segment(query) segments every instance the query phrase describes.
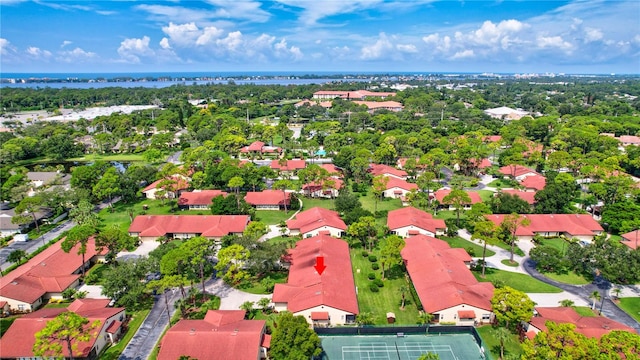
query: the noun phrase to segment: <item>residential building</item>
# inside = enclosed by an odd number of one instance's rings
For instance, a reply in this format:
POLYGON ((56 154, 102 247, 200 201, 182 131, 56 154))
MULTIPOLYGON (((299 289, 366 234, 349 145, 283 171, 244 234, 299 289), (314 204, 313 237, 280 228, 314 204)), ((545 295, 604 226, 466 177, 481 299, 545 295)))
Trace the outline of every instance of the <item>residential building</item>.
POLYGON ((212 202, 213 198, 218 196, 222 196, 226 197, 228 194, 227 192, 220 190, 195 190, 192 192, 182 192, 179 197, 178 202, 178 206, 180 209, 193 210, 206 210, 210 209, 212 202))
POLYGON ((276 311, 289 311, 296 315, 302 315, 311 325, 318 326, 343 325, 353 323, 359 311, 348 245, 346 241, 324 234, 297 241, 295 248, 290 250, 289 257, 291 263, 287 283, 281 284, 276 284, 272 299, 276 311), (326 268, 319 274, 315 266, 319 262, 318 257, 322 257, 326 268))
POLYGON ((142 215, 136 217, 129 228, 129 235, 140 238, 141 241, 153 241, 160 237, 166 237, 170 239, 187 239, 192 237, 201 236, 211 239, 219 240, 226 235, 241 235, 250 221, 250 215, 142 215))
POLYGON ((313 99, 332 99, 339 98, 349 100, 365 100, 367 97, 372 98, 377 98, 384 99, 388 97, 395 96, 397 93, 387 92, 373 92, 364 90, 350 91, 328 91, 324 90, 322 91, 318 91, 313 94, 313 99))
POLYGON ((534 170, 531 169, 524 166, 515 164, 510 164, 512 165, 507 165, 500 168, 499 172, 506 176, 510 177, 518 181, 521 181, 527 177, 536 175, 540 176, 540 174, 534 170))
MULTIPOLYGON (((5 359, 24 359, 39 358, 33 352, 33 348, 36 338, 36 333, 44 329, 49 321, 64 312, 69 311, 89 320, 89 324, 98 323, 97 328, 91 332, 92 336, 85 342, 72 342, 73 354, 74 359, 95 359, 109 345, 115 344, 119 339, 122 333, 122 325, 126 317, 124 308, 108 307, 110 299, 77 299, 66 308, 45 308, 17 318, 0 339, 0 358, 5 359)), ((65 342, 60 342, 63 358, 71 357, 65 342)))
MULTIPOLYGON (((1 238, 21 233, 25 229, 29 227, 33 222, 25 224, 13 224, 12 219, 16 214, 14 209, 9 209, 7 203, 2 203, 0 211, 0 238, 1 238)), ((40 222, 51 215, 51 211, 45 210, 47 211, 39 211, 35 213, 36 221, 40 222)))
POLYGON ((450 248, 446 242, 429 236, 417 235, 405 239, 406 244, 401 253, 410 277, 425 311, 434 316, 433 322, 442 324, 473 325, 492 322, 494 316, 490 301, 493 296, 494 288, 490 282, 478 282, 469 268, 472 259, 463 248, 450 248))
POLYGON ((399 179, 395 177, 387 177, 388 179, 385 189, 383 192, 383 197, 392 198, 402 198, 406 196, 410 192, 413 190, 417 190, 418 188, 417 184, 408 182, 404 180, 399 179))
POLYGON ((529 112, 525 111, 521 109, 514 109, 504 106, 501 107, 483 110, 485 111, 483 112, 493 118, 507 120, 518 120, 525 116, 529 115, 529 112))
POLYGON ((394 101, 352 101, 359 105, 363 105, 367 107, 370 114, 378 110, 388 110, 394 112, 398 112, 403 110, 403 106, 400 102, 394 101))
MULTIPOLYGON (((592 242, 594 237, 602 233, 603 229, 597 221, 589 214, 522 214, 521 217, 529 220, 530 224, 526 226, 518 226, 515 235, 519 240, 532 240, 535 235, 539 235, 545 237, 555 237, 564 236, 568 238, 576 238, 581 241, 592 242)), ((492 214, 484 216, 498 226, 504 221, 505 215, 492 214)))
MULTIPOLYGON (((434 199, 438 201, 439 205, 438 206, 439 209, 450 210, 455 210, 455 206, 453 204, 449 203, 444 200, 446 196, 447 196, 451 193, 451 189, 439 189, 431 194, 432 200, 434 199)), ((472 205, 478 203, 482 202, 482 200, 477 192, 469 191, 465 191, 469 197, 471 201, 470 203, 463 204, 464 210, 470 210, 472 205)))
POLYGON ((640 146, 640 137, 631 135, 623 135, 618 138, 622 144, 622 145, 626 147, 631 145, 640 146))
POLYGON ((283 164, 280 163, 281 160, 272 160, 270 166, 274 170, 280 173, 285 173, 291 176, 295 175, 298 170, 306 168, 306 161, 302 159, 294 159, 292 160, 288 160, 283 164))
POLYGON ((536 192, 544 189, 546 185, 546 177, 539 175, 532 176, 528 176, 523 179, 519 182, 521 186, 525 188, 526 191, 536 192))
POLYGON ((440 219, 433 219, 432 215, 426 212, 410 206, 403 208, 389 211, 387 221, 387 226, 391 233, 405 238, 421 234, 434 237, 438 235, 444 235, 446 232, 446 225, 444 220, 440 219))
POLYGON ((102 260, 106 250, 100 252, 96 249, 94 239, 90 238, 86 245, 86 251, 84 255, 85 263, 82 262, 82 255, 78 254, 80 244, 76 244, 68 253, 63 251, 61 247, 61 241, 57 242, 32 258, 26 263, 0 278, 0 301, 6 301, 11 312, 24 313, 34 311, 49 299, 63 299, 62 293, 66 290, 78 286, 83 266, 88 269, 91 264, 102 260))
POLYGON ((291 194, 292 193, 280 190, 265 190, 258 192, 246 192, 245 201, 257 210, 280 210, 286 207, 289 208, 291 203, 291 194))
POLYGON ((270 345, 271 336, 265 333, 265 320, 245 320, 245 310, 209 310, 203 320, 182 319, 169 329, 161 340, 157 360, 175 360, 187 355, 191 359, 223 360, 232 359, 254 359, 258 360, 267 358, 267 350, 270 345))
POLYGON ((640 229, 623 234, 621 234, 621 239, 622 237, 621 243, 627 246, 632 249, 638 249, 638 248, 640 244, 640 229))
POLYGON ((165 179, 160 179, 150 184, 141 191, 147 199, 158 199, 162 197, 155 194, 160 190, 166 191, 163 197, 171 199, 179 198, 180 194, 185 190, 189 188, 189 181, 186 177, 179 175, 175 175, 165 179), (165 189, 162 189, 163 183, 165 181, 167 185, 165 189))
POLYGON ((337 212, 318 207, 315 207, 308 210, 300 212, 292 219, 286 222, 289 233, 292 236, 300 235, 304 238, 316 236, 322 233, 328 232, 331 236, 340 237, 344 234, 347 228, 346 225, 337 212))
POLYGON ((398 179, 403 180, 407 180, 408 175, 406 171, 397 169, 393 167, 387 165, 381 164, 371 164, 368 170, 372 176, 380 176, 380 175, 398 179))
POLYGON ((280 154, 282 151, 282 149, 278 147, 266 145, 264 142, 258 141, 254 141, 253 143, 240 149, 240 153, 259 154, 263 155, 268 154, 280 154))
POLYGON ((302 185, 302 191, 305 196, 315 198, 334 198, 338 196, 340 190, 344 185, 343 180, 336 176, 333 176, 328 179, 323 181, 317 182, 312 182, 302 185))
POLYGON ((616 330, 629 331, 627 332, 636 333, 634 329, 628 326, 602 316, 581 316, 571 307, 535 307, 534 315, 528 323, 524 324, 524 330, 528 339, 533 339, 538 332, 547 330, 546 322, 549 321, 560 324, 568 323, 576 326, 575 331, 589 338, 594 338, 599 339, 604 335, 616 330))

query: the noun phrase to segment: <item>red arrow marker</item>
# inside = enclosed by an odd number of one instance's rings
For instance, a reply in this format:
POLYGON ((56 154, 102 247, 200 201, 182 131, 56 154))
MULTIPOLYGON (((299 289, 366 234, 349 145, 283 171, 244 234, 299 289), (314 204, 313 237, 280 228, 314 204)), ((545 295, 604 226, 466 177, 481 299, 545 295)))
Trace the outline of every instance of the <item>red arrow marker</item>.
POLYGON ((314 267, 318 273, 320 276, 326 268, 326 267, 324 264, 324 258, 323 256, 320 256, 316 257, 316 264, 314 267))

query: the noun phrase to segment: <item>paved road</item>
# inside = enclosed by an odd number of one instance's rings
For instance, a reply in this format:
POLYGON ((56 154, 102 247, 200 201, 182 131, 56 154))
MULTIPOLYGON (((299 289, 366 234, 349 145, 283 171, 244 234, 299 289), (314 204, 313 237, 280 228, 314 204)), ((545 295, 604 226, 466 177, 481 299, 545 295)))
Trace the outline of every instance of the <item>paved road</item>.
POLYGON ((640 334, 640 324, 630 316, 619 308, 609 297, 609 291, 612 287, 611 283, 600 277, 596 277, 593 283, 580 286, 561 283, 552 280, 544 276, 535 269, 535 263, 528 257, 523 264, 526 271, 533 277, 539 280, 562 289, 567 292, 575 295, 589 302, 593 302, 589 298, 590 294, 597 290, 604 295, 596 307, 606 317, 634 328, 640 334))

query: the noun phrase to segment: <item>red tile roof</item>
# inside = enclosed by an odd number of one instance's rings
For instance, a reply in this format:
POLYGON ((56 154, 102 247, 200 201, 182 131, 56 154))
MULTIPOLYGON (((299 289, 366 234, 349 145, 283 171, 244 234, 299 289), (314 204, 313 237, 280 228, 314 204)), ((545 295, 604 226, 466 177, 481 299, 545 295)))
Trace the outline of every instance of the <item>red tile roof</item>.
POLYGON ((199 359, 221 360, 232 359, 260 359, 260 347, 263 343, 265 320, 244 320, 245 310, 209 310, 203 320, 181 320, 169 329, 161 341, 158 360, 175 360, 184 355, 199 359))
POLYGON ((475 311, 471 310, 460 310, 456 313, 458 313, 458 318, 461 319, 475 319, 476 316, 475 311))
POLYGON ((329 163, 325 163, 320 165, 322 168, 328 171, 330 175, 337 175, 341 176, 342 175, 342 171, 336 166, 333 164, 329 163))
POLYGON ((256 141, 247 146, 243 147, 240 151, 244 153, 253 152, 270 153, 277 152, 281 152, 281 148, 273 146, 265 146, 265 143, 260 141, 256 141))
POLYGON ((180 196, 178 201, 178 205, 186 206, 195 205, 212 205, 212 199, 220 195, 227 197, 228 193, 221 190, 198 190, 200 191, 187 192, 183 192, 180 196))
POLYGON ((384 97, 395 96, 397 93, 387 92, 373 92, 365 90, 347 91, 334 91, 323 90, 313 93, 314 97, 323 96, 331 96, 343 98, 348 99, 362 99, 366 97, 384 97))
POLYGON ((532 191, 525 191, 514 189, 503 189, 502 192, 503 193, 517 196, 531 205, 535 203, 535 196, 536 192, 532 191))
POLYGON ((488 282, 479 283, 465 264, 465 261, 471 261, 470 256, 462 249, 457 248, 452 249, 445 241, 423 235, 419 235, 405 239, 406 244, 401 253, 403 259, 425 311, 434 313, 463 304, 491 311, 491 305, 490 300, 493 296, 494 286, 488 282))
POLYGON ((270 166, 272 169, 280 171, 295 171, 300 169, 304 169, 306 166, 306 161, 301 159, 295 159, 291 160, 287 160, 287 162, 285 166, 280 165, 278 160, 272 160, 270 166))
MULTIPOLYGON (((452 189, 440 189, 432 193, 435 198, 442 204, 446 203, 443 201, 446 196, 450 194, 451 190, 452 189)), ((471 204, 479 203, 483 201, 482 200, 479 195, 479 193, 471 191, 465 191, 469 196, 471 200, 471 204)))
MULTIPOLYGON (((323 187, 324 181, 320 182, 312 182, 305 184, 302 186, 302 190, 311 191, 309 192, 321 191, 323 187)), ((333 177, 329 179, 334 182, 333 186, 327 187, 327 189, 333 189, 338 190, 342 188, 344 184, 342 180, 341 179, 336 177, 333 177)))
MULTIPOLYGON (((572 236, 579 236, 583 235, 592 236, 604 230, 599 223, 588 214, 525 214, 520 216, 529 219, 531 225, 525 226, 519 226, 516 230, 516 236, 532 236, 536 233, 547 232, 553 232, 566 233, 572 236)), ((501 215, 493 214, 484 217, 499 226, 507 215, 501 215)))
POLYGON ((528 189, 535 189, 536 191, 543 190, 546 184, 546 178, 540 175, 535 175, 531 176, 528 176, 521 181, 520 180, 520 185, 528 189))
POLYGON ((557 323, 570 323, 576 325, 575 331, 584 335, 590 338, 599 338, 608 333, 615 330, 620 330, 635 333, 634 329, 628 326, 602 316, 586 317, 581 316, 571 307, 536 307, 535 310, 539 314, 531 319, 530 324, 542 331, 548 330, 545 324, 548 320, 557 323))
POLYGON ((369 168, 369 172, 374 176, 385 175, 390 175, 401 178, 405 179, 408 175, 406 171, 397 169, 393 167, 387 165, 381 164, 371 164, 369 168))
POLYGON ((327 312, 311 312, 311 319, 314 320, 329 320, 329 313, 327 312))
POLYGON ((387 225, 390 230, 393 230, 408 226, 414 226, 428 231, 435 234, 438 229, 446 229, 446 225, 443 219, 433 219, 432 215, 426 212, 410 206, 404 208, 393 210, 388 213, 387 225))
POLYGON ((248 215, 142 215, 135 218, 129 228, 129 233, 138 233, 140 237, 158 237, 177 233, 184 234, 195 233, 207 237, 221 237, 233 233, 242 233, 251 219, 248 215))
POLYGON ((265 145, 265 143, 260 141, 255 141, 248 146, 247 150, 250 151, 261 151, 262 149, 265 145))
POLYGON ((485 158, 481 159, 471 159, 472 164, 473 164, 479 169, 483 169, 488 168, 492 166, 492 164, 488 158, 485 158))
MULTIPOLYGON (((174 181, 176 181, 170 186, 170 191, 176 191, 183 190, 189 188, 189 184, 187 180, 184 178, 180 176, 173 176, 167 179, 174 181)), ((150 190, 155 189, 157 188, 161 181, 165 180, 163 179, 159 179, 150 184, 142 190, 142 194, 150 190)))
POLYGON ((324 226, 328 226, 342 230, 346 230, 347 226, 346 225, 337 212, 318 207, 315 207, 308 210, 298 213, 295 218, 286 222, 289 229, 298 229, 303 234, 324 226))
MULTIPOLYGON (((0 278, 0 293, 3 297, 13 299, 32 304, 39 298, 47 293, 56 293, 64 291, 79 278, 80 274, 73 274, 82 266, 82 256, 78 254, 79 243, 67 253, 61 249, 61 240, 31 259, 26 263, 0 278)), ((85 260, 89 260, 98 253, 95 247, 95 242, 92 237, 87 243, 85 255, 85 260)))
POLYGON ((632 249, 637 249, 636 242, 639 246, 640 244, 640 230, 635 230, 621 235, 622 239, 621 243, 627 246, 632 249))
POLYGON ((640 145, 640 137, 636 136, 628 135, 623 135, 619 137, 619 140, 624 144, 631 144, 640 145))
POLYGON ((265 190, 260 192, 247 192, 245 197, 245 201, 249 204, 255 206, 264 205, 283 206, 285 203, 285 196, 286 198, 286 205, 290 204, 291 193, 278 190, 265 190))
POLYGON ((345 311, 354 314, 358 314, 358 306, 348 244, 343 240, 334 238, 327 235, 320 235, 298 241, 295 248, 290 251, 291 263, 287 284, 276 284, 273 295, 272 302, 286 302, 288 310, 294 313, 322 305, 345 311), (324 256, 325 269, 320 276, 315 268, 317 256, 324 256))
MULTIPOLYGON (((14 321, 5 334, 0 339, 1 358, 27 358, 34 357, 33 350, 33 346, 35 342, 35 334, 46 326, 47 322, 65 311, 71 311, 73 310, 62 308, 45 308, 22 316, 14 321)), ((95 344, 97 333, 98 335, 103 328, 112 326, 112 322, 106 323, 108 319, 120 313, 124 313, 125 308, 112 308, 101 306, 104 303, 100 300, 92 304, 92 299, 84 299, 86 306, 82 306, 77 310, 73 312, 88 319, 91 324, 95 321, 100 321, 99 328, 95 330, 95 335, 89 341, 77 343, 77 350, 73 352, 75 357, 85 357, 88 355, 95 344)), ((69 356, 66 346, 62 345, 62 350, 65 357, 69 356)), ((74 307, 75 300, 69 307, 74 307)))
POLYGON ((404 107, 400 102, 394 101, 353 101, 353 103, 366 106, 370 110, 385 109, 392 110, 400 110, 404 107))
POLYGON ((393 177, 388 177, 388 180, 386 186, 386 190, 392 189, 394 188, 398 188, 409 191, 413 190, 418 188, 417 184, 413 183, 410 183, 404 180, 393 177))
POLYGON ((502 136, 498 135, 489 135, 491 136, 486 136, 484 139, 485 142, 498 142, 502 140, 502 136))
POLYGON ((536 171, 521 165, 511 164, 513 165, 507 165, 500 168, 499 171, 501 173, 508 176, 517 177, 524 175, 528 173, 536 174, 540 175, 536 171))

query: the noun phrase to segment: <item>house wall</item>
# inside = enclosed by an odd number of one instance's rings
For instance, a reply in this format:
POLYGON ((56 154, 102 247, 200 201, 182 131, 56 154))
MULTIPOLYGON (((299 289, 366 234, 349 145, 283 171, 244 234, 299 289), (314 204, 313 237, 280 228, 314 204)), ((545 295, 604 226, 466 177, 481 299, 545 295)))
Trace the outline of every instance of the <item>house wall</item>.
POLYGON ((257 210, 280 210, 280 206, 276 204, 276 205, 271 204, 269 205, 256 205, 255 208, 257 210))
POLYGON ((474 325, 474 321, 477 321, 478 324, 482 323, 486 324, 492 321, 494 316, 491 311, 468 305, 464 304, 461 304, 433 313, 439 315, 439 319, 434 318, 434 322, 436 320, 441 323, 454 323, 457 325, 474 325), (476 318, 471 321, 461 321, 458 317, 458 311, 461 310, 472 310, 475 312, 476 318))
POLYGON ((208 205, 189 205, 188 208, 190 210, 206 210, 210 209, 210 204, 208 205))
POLYGON ((397 188, 399 187, 393 187, 395 188, 388 189, 383 192, 383 196, 389 198, 399 198, 403 196, 407 196, 405 195, 410 192, 410 191, 403 189, 397 188), (395 191, 401 191, 401 193, 397 194, 396 195, 395 191))
POLYGON ((117 320, 123 322, 125 318, 125 310, 124 310, 105 320, 105 322, 100 324, 101 328, 99 333, 96 339, 94 346, 95 349, 98 354, 104 349, 106 345, 111 343, 111 339, 110 334, 106 331, 108 327, 113 321, 117 320))
POLYGON ((405 238, 409 236, 408 232, 410 231, 408 230, 418 230, 421 234, 433 237, 435 237, 436 234, 428 230, 424 229, 411 225, 412 226, 408 226, 395 229, 392 230, 395 234, 401 237, 405 238))
MULTIPOLYGON (((338 229, 333 227, 325 226, 318 228, 303 234, 302 235, 303 238, 318 236, 320 232, 325 231, 329 231, 330 235, 330 236, 340 238, 345 230, 338 229)), ((290 235, 294 235, 292 232, 290 235)))
POLYGON ((0 295, 0 301, 6 301, 9 308, 12 311, 29 312, 34 311, 39 308, 42 304, 42 298, 37 299, 33 304, 31 304, 21 301, 14 299, 8 298, 0 295))
MULTIPOLYGON (((306 319, 309 324, 313 325, 313 320, 311 320, 311 312, 329 312, 329 324, 333 326, 338 325, 342 325, 346 324, 346 316, 349 315, 355 315, 355 314, 338 309, 328 306, 320 305, 315 307, 294 313, 294 315, 301 315, 306 319)), ((320 321, 319 324, 326 324, 326 321, 320 321)))

